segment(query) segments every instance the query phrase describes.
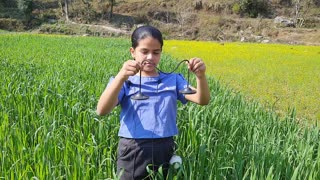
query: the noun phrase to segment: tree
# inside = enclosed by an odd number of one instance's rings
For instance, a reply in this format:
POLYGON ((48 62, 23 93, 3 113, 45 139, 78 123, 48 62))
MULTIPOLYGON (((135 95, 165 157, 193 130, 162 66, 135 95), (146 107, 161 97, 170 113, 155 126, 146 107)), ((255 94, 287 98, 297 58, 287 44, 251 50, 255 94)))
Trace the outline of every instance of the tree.
POLYGON ((31 0, 18 0, 18 8, 24 15, 25 16, 25 20, 30 21, 32 17, 33 5, 33 1, 31 0))
POLYGON ((69 7, 70 3, 69 1, 71 0, 59 0, 58 3, 61 10, 62 17, 63 16, 65 16, 67 22, 68 20, 69 22, 69 7))
POLYGON ((69 21, 69 7, 68 0, 64 0, 65 4, 65 7, 64 10, 65 8, 64 12, 65 10, 66 21, 69 21))
POLYGON ((111 20, 113 16, 113 8, 115 4, 115 0, 109 0, 110 7, 109 18, 111 20))
POLYGON ((305 24, 304 23, 306 16, 307 16, 312 4, 314 3, 313 0, 293 0, 294 8, 294 23, 296 27, 301 27, 305 24))
POLYGON ((1 5, 5 8, 16 8, 17 6, 17 0, 0 0, 0 7, 1 5))
POLYGON ((250 16, 248 17, 254 18, 258 17, 260 15, 268 16, 268 14, 270 11, 270 5, 268 0, 240 0, 239 4, 240 6, 240 13, 243 15, 250 16))
POLYGON ((64 0, 64 10, 66 21, 69 21, 69 4, 68 0, 64 0))
POLYGON ((283 5, 288 7, 292 5, 292 0, 280 0, 280 5, 283 5))
POLYGON ((114 0, 110 0, 104 1, 106 0, 100 0, 100 6, 102 9, 103 17, 105 17, 107 19, 112 20, 113 16, 113 9, 116 3, 116 1, 114 0))

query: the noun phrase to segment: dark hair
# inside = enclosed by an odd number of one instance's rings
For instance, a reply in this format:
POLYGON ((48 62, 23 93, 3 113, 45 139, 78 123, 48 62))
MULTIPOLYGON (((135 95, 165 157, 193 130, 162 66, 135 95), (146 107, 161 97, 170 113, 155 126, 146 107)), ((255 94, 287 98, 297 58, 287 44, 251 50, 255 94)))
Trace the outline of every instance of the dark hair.
POLYGON ((132 47, 135 49, 138 45, 139 41, 147 37, 152 37, 156 39, 160 42, 162 49, 163 44, 163 40, 161 32, 156 28, 155 27, 146 25, 147 26, 141 26, 134 30, 131 37, 132 47))

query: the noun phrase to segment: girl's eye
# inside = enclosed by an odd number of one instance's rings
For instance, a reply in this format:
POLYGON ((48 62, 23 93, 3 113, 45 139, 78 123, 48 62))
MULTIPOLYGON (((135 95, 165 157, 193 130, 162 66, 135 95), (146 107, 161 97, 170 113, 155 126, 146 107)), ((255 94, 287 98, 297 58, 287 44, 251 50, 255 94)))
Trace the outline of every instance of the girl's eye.
MULTIPOLYGON (((142 50, 141 53, 145 55, 149 54, 150 52, 145 50, 142 50)), ((152 51, 152 54, 157 55, 158 55, 162 52, 158 51, 154 51, 153 53, 152 51)))
POLYGON ((148 54, 148 51, 142 51, 142 54, 148 54))

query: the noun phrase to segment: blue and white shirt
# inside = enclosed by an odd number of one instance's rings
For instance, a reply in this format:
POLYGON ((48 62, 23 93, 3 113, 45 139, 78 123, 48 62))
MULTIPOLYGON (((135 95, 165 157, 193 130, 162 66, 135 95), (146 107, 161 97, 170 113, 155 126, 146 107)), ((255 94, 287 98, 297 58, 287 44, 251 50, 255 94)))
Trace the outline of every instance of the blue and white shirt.
MULTIPOLYGON (((118 100, 121 107, 120 120, 120 127, 118 135, 121 137, 130 138, 160 138, 173 136, 178 134, 178 131, 176 123, 177 111, 177 100, 180 100, 184 105, 187 101, 182 93, 181 95, 178 91, 183 89, 187 86, 187 82, 181 74, 172 73, 168 75, 160 72, 159 76, 153 77, 142 77, 141 82, 141 92, 149 97, 149 99, 143 100, 133 100, 129 97, 139 92, 140 76, 130 76, 121 89, 118 96, 118 100)), ((109 84, 113 79, 115 78, 111 78, 109 84)))

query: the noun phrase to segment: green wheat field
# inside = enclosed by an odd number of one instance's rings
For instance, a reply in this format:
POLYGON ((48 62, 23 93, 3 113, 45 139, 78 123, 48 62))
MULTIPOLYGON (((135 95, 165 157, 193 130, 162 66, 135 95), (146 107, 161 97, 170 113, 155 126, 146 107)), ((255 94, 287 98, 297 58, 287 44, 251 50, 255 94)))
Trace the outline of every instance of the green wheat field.
MULTIPOLYGON (((17 34, 0 34, 0 43, 0 179, 116 179, 116 152, 118 139, 117 135, 119 124, 119 107, 110 114, 102 117, 95 114, 96 104, 110 77, 116 74, 124 61, 130 58, 129 48, 130 44, 129 39, 80 37, 45 35, 17 34)), ((257 84, 249 82, 247 70, 240 66, 250 67, 264 57, 280 57, 287 65, 304 63, 293 59, 281 49, 274 55, 277 45, 237 44, 213 45, 220 47, 233 46, 233 52, 212 49, 209 53, 204 53, 200 50, 211 50, 204 46, 197 51, 200 55, 192 54, 199 42, 189 42, 187 50, 179 50, 179 45, 166 40, 160 68, 165 71, 170 71, 177 65, 178 61, 187 56, 202 56, 208 67, 208 78, 212 99, 208 106, 199 106, 189 103, 185 105, 179 104, 178 117, 179 135, 175 138, 177 145, 176 153, 182 157, 183 163, 180 169, 170 168, 167 179, 320 179, 319 128, 317 121, 319 114, 315 116, 311 115, 304 121, 297 117, 300 108, 291 107, 279 114, 281 107, 267 108, 256 94, 269 94, 260 90, 250 91, 248 82, 253 89, 259 87, 262 80, 257 84), (236 64, 227 61, 230 54, 246 55, 245 49, 250 50, 264 48, 259 57, 251 58, 247 56, 231 58, 236 64), (239 84, 231 83, 233 76, 235 81, 244 78, 239 84), (228 71, 236 72, 237 76, 224 74, 228 71), (256 92, 249 98, 249 92, 256 92), (215 55, 210 59, 210 54, 215 55), (235 67, 238 62, 239 68, 235 67)), ((302 64, 307 74, 311 68, 315 80, 307 94, 317 101, 300 101, 306 106, 310 105, 314 106, 319 100, 319 47, 279 46, 284 49, 293 48, 299 59, 312 54, 311 62, 302 64), (309 53, 301 53, 299 48, 305 48, 309 53)), ((279 69, 299 76, 300 72, 290 69, 285 69, 269 62, 265 69, 279 69)), ((270 94, 273 87, 284 88, 280 85, 270 83, 269 79, 263 86, 270 85, 270 94)), ((252 76, 257 77, 262 68, 254 65, 256 70, 252 76)), ((298 89, 302 80, 288 81, 288 86, 295 82, 298 89)), ((149 175, 155 179, 161 179, 161 173, 149 175)), ((282 77, 271 76, 280 82, 282 77)), ((195 77, 191 77, 192 85, 195 77)), ((187 73, 181 68, 181 73, 187 73)), ((301 96, 300 91, 295 96, 301 96)), ((262 78, 270 77, 265 74, 262 78)), ((260 53, 254 51, 255 56, 260 53)))

